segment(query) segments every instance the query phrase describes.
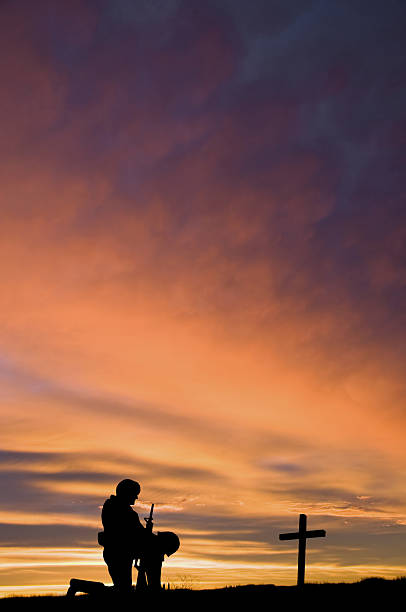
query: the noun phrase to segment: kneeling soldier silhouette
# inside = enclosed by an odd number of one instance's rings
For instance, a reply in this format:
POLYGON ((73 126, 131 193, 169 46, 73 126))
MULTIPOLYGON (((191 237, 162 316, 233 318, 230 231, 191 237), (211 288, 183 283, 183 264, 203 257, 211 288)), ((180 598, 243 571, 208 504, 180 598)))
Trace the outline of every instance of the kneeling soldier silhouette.
MULTIPOLYGON (((132 591, 132 568, 133 562, 138 571, 137 590, 147 589, 151 591, 161 590, 161 569, 165 554, 169 556, 176 552, 180 545, 178 536, 171 532, 164 532, 152 533, 154 504, 152 504, 150 514, 144 527, 140 521, 137 513, 131 508, 140 493, 140 485, 135 481, 126 478, 116 486, 116 495, 112 495, 105 501, 102 511, 102 523, 105 530, 98 534, 98 543, 104 547, 103 556, 114 585, 113 590, 125 595, 132 591)), ((72 578, 67 593, 67 597, 74 597, 76 593, 83 592, 103 598, 110 590, 102 583, 72 578)))
POLYGON ((161 587, 161 569, 165 554, 169 556, 178 550, 180 544, 178 536, 171 532, 164 532, 152 533, 153 523, 152 517, 153 507, 144 527, 139 519, 138 514, 131 508, 140 493, 141 488, 138 482, 128 479, 120 481, 116 488, 116 495, 112 495, 105 501, 102 511, 102 523, 105 531, 99 533, 98 542, 104 547, 103 556, 116 590, 122 593, 130 592, 132 585, 132 566, 134 561, 138 571, 137 590, 145 588, 158 591, 161 587))

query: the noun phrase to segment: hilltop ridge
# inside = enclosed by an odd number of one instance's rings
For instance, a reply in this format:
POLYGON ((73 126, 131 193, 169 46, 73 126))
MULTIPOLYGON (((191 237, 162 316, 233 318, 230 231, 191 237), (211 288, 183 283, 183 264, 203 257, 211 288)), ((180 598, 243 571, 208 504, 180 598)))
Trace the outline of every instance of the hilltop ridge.
POLYGON ((145 594, 135 593, 125 601, 120 600, 115 596, 98 598, 80 594, 71 600, 63 596, 25 596, 7 597, 1 600, 1 605, 4 610, 26 609, 27 611, 38 610, 45 612, 57 610, 63 612, 73 610, 83 611, 111 607, 119 604, 121 608, 135 608, 161 607, 182 612, 192 608, 196 610, 208 609, 212 612, 215 610, 246 607, 264 608, 264 604, 282 610, 296 610, 305 609, 320 610, 345 608, 345 610, 375 608, 404 600, 406 593, 406 577, 390 580, 379 578, 367 578, 355 583, 308 583, 301 590, 294 586, 256 585, 246 585, 207 590, 174 589, 151 596, 145 594))

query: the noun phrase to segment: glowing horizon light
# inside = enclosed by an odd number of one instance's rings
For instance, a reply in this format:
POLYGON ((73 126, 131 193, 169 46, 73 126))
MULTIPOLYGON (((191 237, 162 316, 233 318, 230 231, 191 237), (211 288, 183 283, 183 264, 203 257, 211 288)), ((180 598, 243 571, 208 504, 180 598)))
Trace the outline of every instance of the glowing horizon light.
MULTIPOLYGON (((219 588, 233 584, 241 584, 241 577, 253 576, 255 584, 294 584, 297 569, 296 554, 292 554, 292 562, 285 563, 218 560, 211 558, 188 558, 181 555, 169 559, 164 565, 163 582, 169 582, 175 586, 188 584, 189 588, 219 588)), ((88 578, 99 581, 104 578, 105 570, 100 550, 82 548, 78 549, 34 549, 6 549, 0 551, 0 573, 6 570, 30 568, 42 568, 42 572, 47 570, 64 576, 80 575, 91 569, 92 573, 88 578), (60 557, 65 557, 66 561, 61 561, 60 557), (65 571, 70 566, 70 573, 65 571), (4 563, 3 558, 10 559, 4 563)), ((310 562, 307 567, 308 581, 321 581, 325 580, 347 582, 373 576, 380 576, 388 578, 395 578, 406 575, 406 565, 394 565, 383 567, 375 564, 342 566, 338 563, 318 563, 310 562)), ((0 586, 0 593, 5 596, 21 593, 32 594, 42 592, 59 593, 66 590, 69 582, 68 576, 65 584, 57 583, 22 585, 10 585, 0 586)), ((104 580, 107 585, 112 585, 108 580, 104 580)))

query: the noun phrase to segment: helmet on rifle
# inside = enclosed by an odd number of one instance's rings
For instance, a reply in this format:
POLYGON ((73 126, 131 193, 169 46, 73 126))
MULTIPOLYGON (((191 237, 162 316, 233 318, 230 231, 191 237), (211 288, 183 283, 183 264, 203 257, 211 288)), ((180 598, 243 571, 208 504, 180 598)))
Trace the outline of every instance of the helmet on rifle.
POLYGON ((178 550, 180 546, 180 542, 179 538, 174 532, 164 532, 158 532, 157 535, 159 543, 159 547, 160 551, 168 556, 172 555, 178 550))
POLYGON ((116 489, 116 493, 117 497, 124 499, 133 499, 135 500, 138 496, 140 492, 141 488, 138 482, 130 479, 124 479, 118 483, 116 489))

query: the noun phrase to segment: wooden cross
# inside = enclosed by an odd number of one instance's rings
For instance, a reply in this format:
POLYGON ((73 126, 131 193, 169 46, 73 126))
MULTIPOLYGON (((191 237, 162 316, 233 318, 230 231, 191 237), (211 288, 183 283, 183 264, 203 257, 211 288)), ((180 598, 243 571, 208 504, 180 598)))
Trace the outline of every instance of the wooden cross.
POLYGON ((297 584, 298 588, 304 585, 305 571, 306 542, 307 538, 326 537, 326 530, 316 530, 306 531, 307 521, 307 516, 304 514, 300 514, 299 521, 299 532, 285 533, 279 535, 279 540, 290 540, 297 539, 299 540, 298 555, 298 563, 297 584))

